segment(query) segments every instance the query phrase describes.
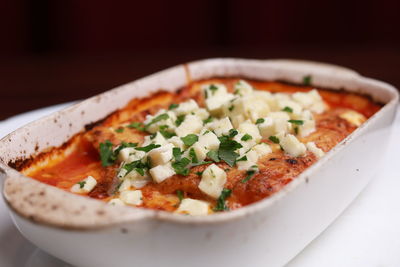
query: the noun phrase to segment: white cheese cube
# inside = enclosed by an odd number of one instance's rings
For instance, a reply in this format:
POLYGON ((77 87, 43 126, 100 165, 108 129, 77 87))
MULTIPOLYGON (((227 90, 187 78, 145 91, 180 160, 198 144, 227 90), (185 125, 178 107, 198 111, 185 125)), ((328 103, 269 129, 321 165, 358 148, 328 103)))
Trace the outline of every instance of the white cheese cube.
POLYGON ((288 121, 286 120, 290 120, 291 117, 290 116, 287 112, 279 111, 275 112, 272 112, 268 113, 268 115, 266 117, 274 119, 282 119, 288 121))
POLYGON ((155 182, 160 183, 166 179, 169 178, 175 174, 175 172, 170 163, 166 163, 168 164, 160 165, 154 167, 149 170, 150 174, 155 182))
POLYGON ((309 110, 304 110, 302 113, 298 114, 293 114, 292 118, 296 120, 302 120, 304 124, 300 125, 292 125, 292 129, 298 128, 298 134, 300 137, 304 137, 308 135, 316 130, 315 126, 315 122, 314 118, 312 114, 309 110))
POLYGON ((219 147, 220 142, 217 136, 212 132, 208 132, 199 136, 199 138, 198 143, 199 143, 208 150, 217 150, 219 147))
POLYGON ((160 126, 168 125, 168 129, 172 130, 176 128, 175 123, 175 122, 177 118, 174 112, 170 111, 165 111, 167 110, 162 109, 153 116, 151 115, 147 115, 146 117, 145 124, 151 123, 151 124, 147 127, 147 131, 151 133, 153 133, 157 132, 160 128, 160 126), (159 116, 164 114, 167 114, 167 118, 154 123, 151 122, 159 116))
POLYGON ((132 147, 128 147, 121 150, 120 151, 118 155, 119 162, 120 161, 122 161, 128 163, 142 159, 145 155, 146 153, 143 151, 139 151, 132 147))
POLYGON ((182 151, 184 148, 184 144, 180 137, 176 136, 174 136, 169 139, 167 140, 176 147, 180 148, 182 151))
POLYGON ((198 116, 194 115, 187 115, 181 125, 176 128, 175 131, 178 137, 183 137, 189 134, 198 134, 203 127, 203 123, 201 119, 198 116))
POLYGON ((321 158, 325 154, 323 150, 317 147, 315 143, 313 142, 310 142, 306 143, 306 146, 308 150, 314 154, 317 158, 321 158))
POLYGON ((281 137, 280 144, 282 148, 283 148, 285 152, 291 156, 296 157, 304 155, 305 151, 306 153, 306 148, 304 144, 299 141, 294 135, 289 134, 282 138, 281 137))
POLYGON ((248 140, 242 140, 243 136, 245 136, 245 134, 241 133, 239 133, 232 139, 242 145, 242 148, 238 149, 237 153, 238 152, 241 158, 244 154, 250 150, 255 144, 256 146, 256 141, 252 138, 248 140))
POLYGON ((223 114, 224 112, 224 106, 228 104, 234 97, 234 95, 232 94, 227 93, 227 94, 221 96, 211 97, 206 99, 205 102, 207 110, 213 115, 215 116, 219 116, 223 114))
POLYGON ((88 177, 84 179, 76 184, 73 185, 70 190, 74 193, 79 193, 81 194, 88 193, 93 190, 97 183, 96 179, 91 176, 88 176, 88 177))
POLYGON ((145 136, 143 144, 140 146, 146 146, 150 144, 155 144, 164 145, 168 143, 168 142, 160 132, 157 132, 155 136, 153 138, 151 135, 145 136))
POLYGON ((119 192, 121 192, 129 190, 131 188, 132 184, 130 179, 124 179, 122 183, 120 185, 118 189, 119 192))
POLYGON ((327 106, 326 105, 319 94, 317 90, 314 89, 306 93, 298 92, 293 94, 292 96, 293 100, 294 100, 305 108, 309 109, 314 112, 319 113, 321 113, 326 110, 327 106))
POLYGON ((292 113, 290 113, 286 112, 286 113, 291 114, 298 114, 302 112, 302 106, 294 101, 290 100, 281 100, 283 101, 279 101, 278 103, 280 110, 282 110, 286 107, 290 108, 292 109, 292 113))
POLYGON ((119 206, 125 206, 125 203, 119 199, 117 198, 113 199, 112 199, 108 202, 110 205, 119 206))
POLYGON ((258 127, 250 121, 245 121, 239 125, 238 130, 239 132, 244 134, 248 134, 252 136, 252 140, 256 141, 254 142, 258 142, 261 140, 261 136, 258 127))
POLYGON ((257 152, 253 150, 251 150, 245 154, 247 160, 243 161, 237 161, 236 163, 238 167, 239 170, 248 170, 252 168, 252 166, 257 165, 257 163, 259 156, 257 152))
POLYGON ((348 110, 343 113, 339 115, 339 117, 358 127, 359 126, 366 121, 366 120, 365 116, 358 112, 352 110, 348 110))
POLYGON ((194 111, 199 108, 197 102, 192 99, 189 100, 185 102, 180 103, 177 108, 173 109, 173 111, 177 116, 185 114, 188 114, 194 111))
POLYGON ((233 129, 232 123, 228 117, 226 117, 224 118, 219 120, 215 120, 210 123, 207 124, 206 127, 211 130, 214 131, 217 136, 227 135, 231 129, 233 129))
POLYGON ((220 195, 222 191, 227 180, 227 176, 224 170, 220 168, 216 165, 212 164, 206 168, 203 173, 202 176, 201 180, 198 187, 201 191, 209 196, 214 198, 217 199, 220 195))
POLYGON ((170 143, 154 149, 148 152, 147 156, 150 158, 152 166, 162 165, 165 164, 171 160, 173 156, 172 152, 173 146, 174 148, 173 144, 170 144, 170 143))
POLYGON ((194 115, 198 116, 201 120, 203 120, 207 119, 210 115, 208 111, 206 109, 202 108, 199 108, 193 111, 194 115))
POLYGON ((202 89, 204 93, 205 99, 207 99, 213 97, 223 96, 227 94, 227 89, 225 85, 223 84, 213 83, 215 84, 208 84, 203 86, 202 89))
MULTIPOLYGON (((206 155, 208 151, 202 143, 198 142, 196 142, 196 143, 192 145, 192 147, 195 152, 197 159, 199 162, 203 161, 206 157, 206 155)), ((185 151, 184 155, 188 154, 185 156, 190 158, 188 152, 189 154, 189 150, 188 150, 186 151, 185 151)))
POLYGON ((119 197, 121 201, 122 201, 126 204, 133 205, 141 205, 143 202, 142 190, 134 190, 132 191, 125 191, 121 192, 119 197))
POLYGON ((261 157, 262 157, 272 152, 272 151, 269 145, 265 143, 261 143, 256 145, 251 149, 251 150, 256 152, 260 158, 261 157))
POLYGON ((234 86, 234 94, 237 95, 243 96, 246 95, 253 93, 253 88, 250 84, 243 80, 239 80, 234 86))
POLYGON ((177 213, 187 214, 195 216, 207 215, 209 212, 209 203, 199 200, 188 198, 184 198, 181 202, 176 212, 177 213))

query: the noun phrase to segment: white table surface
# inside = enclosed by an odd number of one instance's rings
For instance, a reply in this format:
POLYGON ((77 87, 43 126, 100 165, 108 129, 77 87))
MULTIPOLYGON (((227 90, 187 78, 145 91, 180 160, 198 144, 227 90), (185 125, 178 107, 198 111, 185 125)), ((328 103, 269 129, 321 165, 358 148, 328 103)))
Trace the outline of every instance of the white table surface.
MULTIPOLYGON (((348 266, 361 267, 395 267, 400 266, 400 114, 397 115, 395 127, 391 137, 391 143, 382 172, 378 175, 336 221, 289 263, 286 267, 344 267, 348 266)), ((56 267, 70 266, 40 250, 24 238, 14 226, 9 216, 2 198, 0 198, 0 267, 56 267)), ((70 104, 62 104, 15 116, 0 123, 0 137, 29 122, 64 107, 70 104)))

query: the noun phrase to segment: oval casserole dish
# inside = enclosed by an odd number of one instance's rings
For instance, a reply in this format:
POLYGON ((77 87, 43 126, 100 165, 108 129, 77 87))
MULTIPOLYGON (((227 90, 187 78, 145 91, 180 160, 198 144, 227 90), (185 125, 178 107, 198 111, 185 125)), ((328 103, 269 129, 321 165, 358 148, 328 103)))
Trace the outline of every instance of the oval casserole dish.
POLYGON ((283 60, 208 59, 174 67, 122 86, 89 99, 20 128, 0 141, 0 176, 4 183, 3 194, 15 223, 24 236, 43 250, 65 261, 78 266, 187 266, 218 266, 224 264, 231 266, 282 266, 290 260, 329 225, 351 202, 379 170, 381 155, 385 152, 398 100, 398 94, 395 88, 385 83, 363 77, 353 71, 325 64, 283 60), (161 211, 111 206, 103 202, 69 193, 26 177, 7 165, 11 162, 26 159, 49 147, 58 146, 83 129, 85 125, 101 120, 114 111, 125 106, 130 99, 144 97, 159 90, 174 91, 182 87, 190 80, 194 81, 214 77, 238 77, 259 80, 278 80, 300 84, 305 75, 312 75, 314 86, 344 90, 370 95, 373 100, 385 104, 376 114, 318 161, 280 191, 270 197, 256 203, 234 211, 202 217, 183 216, 161 211))

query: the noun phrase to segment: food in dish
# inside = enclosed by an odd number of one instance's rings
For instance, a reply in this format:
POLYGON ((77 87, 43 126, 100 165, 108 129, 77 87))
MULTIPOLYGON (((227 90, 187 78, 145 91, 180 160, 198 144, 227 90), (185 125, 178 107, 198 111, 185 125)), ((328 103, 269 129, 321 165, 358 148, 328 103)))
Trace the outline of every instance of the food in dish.
POLYGON ((380 106, 367 97, 352 93, 319 89, 303 85, 299 86, 278 82, 262 82, 229 78, 193 82, 175 93, 159 92, 143 99, 134 99, 124 108, 112 114, 99 123, 89 126, 87 130, 76 135, 63 146, 41 154, 20 168, 23 174, 71 192, 107 201, 112 205, 128 205, 192 215, 204 215, 236 209, 267 197, 280 190, 379 110, 380 106))

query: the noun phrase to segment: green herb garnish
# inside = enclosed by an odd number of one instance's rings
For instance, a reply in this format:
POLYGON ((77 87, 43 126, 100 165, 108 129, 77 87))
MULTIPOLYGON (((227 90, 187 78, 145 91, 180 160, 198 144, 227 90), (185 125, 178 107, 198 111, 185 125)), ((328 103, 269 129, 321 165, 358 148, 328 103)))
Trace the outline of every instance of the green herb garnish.
POLYGON ((262 118, 258 118, 260 119, 257 119, 256 124, 260 124, 264 122, 266 120, 262 118))
POLYGON ((218 89, 218 87, 213 84, 212 83, 209 87, 209 88, 212 92, 214 95, 215 93, 218 89))
POLYGON ((238 131, 235 129, 230 129, 229 132, 229 137, 232 138, 238 134, 238 131))
POLYGON ((279 144, 280 141, 278 137, 274 136, 270 136, 269 139, 271 141, 276 144, 279 144))
POLYGON ((82 189, 86 183, 86 181, 81 181, 76 183, 79 184, 79 188, 82 189))
POLYGON ((303 125, 304 123, 304 121, 302 120, 288 120, 288 122, 289 122, 296 125, 303 125))
POLYGON ((181 160, 181 156, 183 152, 181 152, 181 149, 176 147, 174 147, 172 151, 173 153, 173 155, 175 159, 175 161, 179 161, 181 160))
POLYGON ((221 194, 217 200, 217 203, 215 209, 214 207, 214 211, 220 211, 229 210, 229 209, 226 204, 226 199, 231 195, 232 191, 232 190, 224 188, 221 193, 221 194))
POLYGON ((203 124, 205 124, 209 123, 213 121, 213 119, 211 116, 207 118, 208 119, 203 120, 203 124))
POLYGON ((189 151, 189 155, 192 160, 192 163, 198 163, 198 159, 194 149, 192 147, 189 151))
POLYGON ((234 151, 237 149, 242 148, 242 145, 236 141, 227 139, 228 140, 223 140, 220 144, 218 153, 218 157, 222 160, 223 160, 231 167, 235 164, 236 158, 240 155, 234 151))
POLYGON ((189 174, 189 168, 187 168, 187 166, 190 162, 190 160, 186 158, 182 158, 180 161, 176 161, 171 164, 177 174, 180 174, 186 176, 189 174))
POLYGON ((116 158, 115 159, 112 147, 113 149, 113 144, 108 140, 107 139, 104 143, 100 143, 100 156, 102 164, 102 166, 109 166, 113 164, 115 162, 116 158))
POLYGON ((169 118, 169 115, 166 113, 162 113, 164 114, 161 114, 151 120, 151 122, 145 125, 145 129, 146 129, 153 124, 154 124, 160 121, 165 120, 169 118))
POLYGON ((312 77, 311 75, 307 75, 303 77, 303 85, 308 86, 310 86, 312 82, 312 77))
POLYGON ((185 119, 185 115, 183 114, 184 115, 179 115, 176 120, 175 123, 176 126, 180 126, 184 120, 185 119))
POLYGON ((298 126, 297 128, 296 126, 294 129, 296 136, 298 134, 299 130, 298 126))
POLYGON ((181 138, 181 139, 186 146, 190 146, 194 144, 194 143, 198 141, 198 136, 194 134, 189 134, 186 136, 181 138))
POLYGON ((178 197, 180 203, 183 199, 184 197, 184 192, 181 190, 176 190, 177 197, 178 197))
POLYGON ((236 106, 232 105, 228 108, 229 111, 233 111, 235 107, 236 106))
POLYGON ((248 181, 253 177, 256 172, 256 170, 248 170, 246 173, 246 177, 240 182, 245 183, 248 181))
POLYGON ((137 122, 133 122, 131 123, 125 127, 132 128, 142 131, 146 131, 146 129, 143 123, 137 122))
POLYGON ((282 111, 288 112, 289 113, 293 113, 293 109, 287 106, 283 108, 282 111))
POLYGON ((252 136, 248 134, 245 134, 241 139, 241 141, 247 141, 252 139, 252 136))
POLYGON ((244 156, 236 160, 237 162, 240 161, 247 161, 247 156, 244 156))
POLYGON ((168 109, 171 110, 176 108, 179 107, 179 104, 176 104, 174 103, 170 105, 168 109))
POLYGON ((115 129, 115 132, 120 133, 124 132, 124 128, 122 127, 118 127, 120 128, 115 129))
POLYGON ((195 173, 196 175, 201 176, 202 176, 203 172, 202 170, 201 172, 199 171, 195 173))
POLYGON ((135 149, 139 151, 149 152, 150 151, 161 146, 162 145, 156 144, 150 144, 144 147, 136 147, 135 149))
POLYGON ((219 162, 220 160, 218 156, 218 151, 213 150, 209 150, 211 151, 207 152, 206 156, 215 162, 219 162))

